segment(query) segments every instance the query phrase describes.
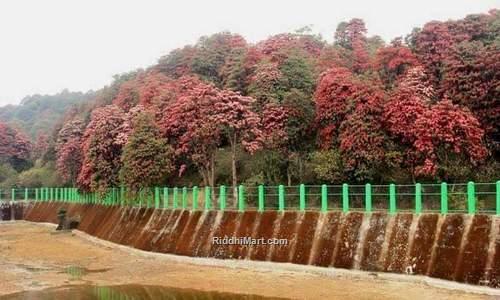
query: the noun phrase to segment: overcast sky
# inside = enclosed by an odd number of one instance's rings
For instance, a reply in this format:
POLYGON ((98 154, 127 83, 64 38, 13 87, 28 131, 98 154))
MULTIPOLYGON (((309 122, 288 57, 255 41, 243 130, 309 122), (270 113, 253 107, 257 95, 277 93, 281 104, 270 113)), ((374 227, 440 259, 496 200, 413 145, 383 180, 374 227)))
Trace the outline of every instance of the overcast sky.
POLYGON ((51 94, 67 88, 73 91, 86 91, 90 89, 97 89, 111 82, 112 75, 153 64, 161 56, 173 49, 196 41, 200 36, 226 30, 242 34, 249 41, 254 42, 276 33, 293 31, 311 23, 314 31, 322 34, 330 42, 338 22, 355 17, 365 19, 370 35, 378 34, 388 41, 395 37, 409 33, 413 27, 420 26, 429 20, 444 20, 461 18, 470 13, 486 12, 493 8, 500 8, 500 0, 412 0, 371 1, 345 0, 341 1, 323 0, 254 0, 250 1, 224 0, 197 1, 189 0, 158 1, 94 0, 0 0, 0 105, 19 102, 24 96, 37 93, 51 94))

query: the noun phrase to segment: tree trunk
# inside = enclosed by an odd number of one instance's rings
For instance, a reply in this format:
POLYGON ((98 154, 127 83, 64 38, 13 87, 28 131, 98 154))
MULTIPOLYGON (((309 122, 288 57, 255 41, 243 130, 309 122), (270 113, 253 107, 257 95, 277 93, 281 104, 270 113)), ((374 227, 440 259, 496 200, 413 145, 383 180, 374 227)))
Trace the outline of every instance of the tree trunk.
POLYGON ((232 177, 233 197, 234 204, 236 207, 237 199, 237 179, 236 160, 236 139, 237 141, 236 133, 233 133, 233 135, 231 138, 231 148, 232 168, 232 177))
POLYGON ((215 198, 215 154, 216 153, 212 154, 210 162, 210 180, 209 184, 211 188, 212 192, 211 195, 211 199, 214 200, 215 198))
POLYGON ((204 185, 208 185, 209 181, 208 181, 206 168, 203 168, 199 169, 200 174, 202 175, 203 183, 204 185))
POLYGON ((290 163, 287 167, 287 185, 290 186, 291 186, 292 181, 290 169, 290 163))
POLYGON ((297 157, 298 161, 299 171, 299 177, 300 183, 303 183, 304 178, 303 177, 304 172, 303 163, 302 155, 299 153, 297 157))

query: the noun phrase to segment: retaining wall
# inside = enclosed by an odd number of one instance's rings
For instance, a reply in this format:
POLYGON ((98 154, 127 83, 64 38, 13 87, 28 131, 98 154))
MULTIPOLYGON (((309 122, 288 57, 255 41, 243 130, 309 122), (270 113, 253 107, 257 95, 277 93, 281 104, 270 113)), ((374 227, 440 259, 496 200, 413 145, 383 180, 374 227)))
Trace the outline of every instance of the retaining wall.
POLYGON ((79 215, 82 221, 78 229, 98 238, 148 251, 198 257, 212 257, 220 259, 245 259, 290 263, 371 271, 417 274, 454 281, 500 287, 500 218, 491 215, 439 214, 422 214, 400 213, 392 215, 380 212, 368 214, 357 212, 344 213, 338 212, 321 213, 314 211, 260 212, 164 210, 110 206, 58 203, 54 201, 10 205, 0 204, 0 220, 21 219, 36 222, 57 222, 57 212, 60 207, 66 207, 69 216, 79 215), (266 245, 217 245, 212 243, 212 237, 225 237, 286 238, 289 242, 287 246, 266 245))

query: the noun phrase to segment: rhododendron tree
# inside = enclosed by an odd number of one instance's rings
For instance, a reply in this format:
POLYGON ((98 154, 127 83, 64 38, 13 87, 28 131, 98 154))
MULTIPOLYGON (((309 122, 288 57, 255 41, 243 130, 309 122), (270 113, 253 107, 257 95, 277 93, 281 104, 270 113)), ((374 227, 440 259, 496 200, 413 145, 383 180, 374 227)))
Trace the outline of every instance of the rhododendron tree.
POLYGON ((209 120, 214 123, 229 143, 231 151, 232 180, 234 200, 238 198, 236 188, 238 183, 237 174, 237 149, 240 145, 248 152, 253 153, 262 147, 262 131, 259 129, 260 125, 260 119, 258 115, 252 111, 252 106, 256 99, 250 97, 246 97, 234 92, 226 90, 221 90, 217 96, 217 100, 212 110, 212 114, 208 116, 209 120))
POLYGON ((345 118, 341 121, 338 132, 338 147, 343 158, 344 170, 345 174, 353 180, 362 181, 367 181, 383 177, 383 172, 387 167, 397 163, 399 159, 386 133, 383 123, 383 109, 385 102, 385 94, 375 83, 369 82, 361 82, 357 83, 356 90, 347 98, 349 99, 348 112, 345 118))
POLYGON ((17 130, 11 127, 4 123, 0 122, 0 162, 7 162, 11 164, 14 168, 18 170, 24 166, 25 162, 29 159, 30 155, 31 147, 31 143, 24 134, 17 130))
POLYGON ((386 152, 393 152, 383 124, 383 110, 385 99, 385 95, 376 82, 366 82, 357 78, 348 70, 344 68, 332 68, 322 75, 315 94, 317 121, 320 131, 320 143, 324 149, 339 148, 346 174, 354 180, 369 180, 374 178, 382 166, 392 163, 393 157, 386 156, 386 152))
POLYGON ((37 138, 32 150, 31 157, 35 160, 36 160, 43 157, 48 150, 49 148, 49 138, 47 134, 41 133, 40 133, 37 138))
MULTIPOLYGON (((484 131, 480 127, 480 125, 476 118, 468 111, 462 109, 458 106, 453 104, 448 100, 442 100, 424 113, 415 123, 415 139, 414 146, 420 157, 421 163, 415 170, 416 174, 433 176, 437 174, 439 170, 439 164, 446 162, 452 154, 464 155, 472 165, 476 165, 485 159, 487 152, 483 142, 484 131)), ((441 174, 441 177, 447 176, 449 174, 441 174)))
POLYGON ((386 87, 392 87, 397 78, 405 73, 407 69, 416 66, 418 63, 417 59, 410 49, 402 44, 401 39, 397 39, 389 46, 381 48, 376 52, 374 63, 374 68, 379 74, 386 87))
POLYGON ((320 143, 325 147, 331 144, 335 135, 344 119, 348 111, 349 100, 358 87, 358 83, 354 78, 351 72, 345 68, 332 68, 321 75, 315 94, 316 120, 319 127, 320 132, 320 143))
POLYGON ((366 35, 367 31, 363 20, 355 18, 347 22, 343 22, 339 24, 335 33, 335 43, 347 51, 352 71, 356 73, 362 73, 368 70, 370 62, 366 35))
POLYGON ((83 157, 82 152, 82 141, 84 126, 83 120, 76 118, 64 124, 60 131, 59 131, 55 147, 57 156, 56 163, 56 169, 63 180, 67 183, 75 184, 80 171, 83 157))
POLYGON ((120 135, 120 130, 125 120, 125 114, 120 108, 114 105, 110 105, 95 109, 92 113, 91 119, 85 130, 83 137, 83 161, 81 170, 77 180, 79 187, 85 190, 91 190, 103 192, 109 187, 119 186, 119 171, 121 167, 121 156, 123 144, 123 140, 118 138, 120 135))
POLYGON ((445 95, 455 103, 468 107, 475 115, 486 132, 493 150, 500 151, 500 45, 485 46, 479 41, 473 42, 463 42, 452 48, 451 53, 444 61, 444 77, 442 87, 445 95))
POLYGON ((313 57, 319 57, 321 50, 324 46, 324 42, 319 37, 309 34, 303 34, 297 33, 295 34, 287 33, 285 34, 279 34, 272 36, 265 40, 257 44, 256 49, 260 56, 274 63, 280 64, 288 57, 288 53, 296 51, 299 51, 313 57))
POLYGON ((251 80, 249 87, 249 92, 257 101, 256 105, 258 110, 264 106, 269 103, 276 103, 280 101, 281 93, 281 85, 280 85, 283 76, 277 64, 266 61, 264 61, 258 65, 250 80, 251 80))
MULTIPOLYGON (((408 71, 387 103, 384 115, 388 130, 398 141, 400 145, 406 145, 405 153, 405 165, 410 168, 412 176, 436 176, 441 165, 446 163, 451 154, 457 154, 467 159, 472 165, 476 165, 483 160, 487 154, 483 141, 483 132, 477 120, 469 111, 451 103, 447 100, 438 101, 436 105, 432 100, 435 96, 431 84, 422 68, 416 67, 408 71)), ((439 174, 446 177, 451 174, 439 174)))
POLYGON ((443 63, 449 52, 453 43, 453 38, 449 31, 448 27, 445 23, 434 21, 426 24, 420 32, 415 36, 415 51, 420 62, 424 66, 431 77, 432 82, 437 88, 443 76, 443 63))
POLYGON ((133 107, 133 106, 137 105, 139 101, 138 86, 137 80, 135 78, 125 82, 121 84, 118 92, 116 96, 113 100, 113 104, 121 108, 122 110, 127 111, 133 107))
POLYGON ((187 168, 187 160, 191 161, 197 166, 205 185, 214 186, 215 182, 215 153, 220 143, 220 131, 216 126, 209 118, 218 96, 219 91, 212 85, 197 82, 193 88, 182 95, 173 103, 167 107, 163 114, 164 118, 160 122, 161 129, 165 137, 174 145, 174 149, 178 164, 179 176, 187 168))

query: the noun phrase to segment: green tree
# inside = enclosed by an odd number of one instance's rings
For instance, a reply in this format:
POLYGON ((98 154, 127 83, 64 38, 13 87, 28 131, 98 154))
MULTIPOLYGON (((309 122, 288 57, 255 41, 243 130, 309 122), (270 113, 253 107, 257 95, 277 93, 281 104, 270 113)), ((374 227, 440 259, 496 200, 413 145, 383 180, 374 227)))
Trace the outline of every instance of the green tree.
POLYGON ((172 160, 173 150, 160 136, 160 131, 154 123, 152 116, 147 113, 140 113, 134 120, 133 125, 134 129, 129 137, 122 154, 122 160, 123 166, 120 172, 121 181, 135 192, 142 187, 148 187, 158 185, 174 170, 172 160))

